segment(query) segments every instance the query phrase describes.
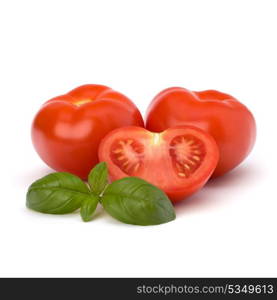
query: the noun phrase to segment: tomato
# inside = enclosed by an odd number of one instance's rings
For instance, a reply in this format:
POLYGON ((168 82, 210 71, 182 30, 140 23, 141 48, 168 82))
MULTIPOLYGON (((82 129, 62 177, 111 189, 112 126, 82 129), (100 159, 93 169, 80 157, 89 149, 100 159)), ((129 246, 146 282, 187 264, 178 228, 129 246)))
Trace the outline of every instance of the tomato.
POLYGON ((173 87, 165 90, 158 94, 153 100, 148 108, 146 120, 146 128, 155 132, 160 132, 170 127, 182 125, 190 125, 198 127, 206 131, 213 136, 219 148, 220 156, 218 165, 213 175, 215 177, 224 174, 237 166, 245 159, 252 149, 255 142, 256 132, 256 127, 254 118, 250 111, 241 103, 232 96, 214 90, 210 90, 199 92, 193 92, 183 88, 173 87))
POLYGON ((115 91, 108 87, 101 85, 88 84, 79 87, 66 94, 56 97, 46 102, 37 113, 32 124, 32 140, 35 148, 42 160, 52 168, 58 171, 63 171, 72 173, 84 178, 86 178, 90 170, 98 161, 98 157, 97 153, 99 144, 102 138, 110 131, 116 128, 129 125, 144 126, 142 117, 135 105, 125 96, 115 91))
POLYGON ((119 179, 128 176, 137 176, 157 186, 166 192, 170 199, 174 202, 181 200, 190 195, 202 187, 208 179, 214 170, 217 164, 219 155, 217 146, 213 138, 208 134, 200 129, 189 126, 176 127, 168 129, 160 133, 154 133, 142 128, 130 126, 130 127, 116 129, 108 134, 102 141, 99 148, 99 157, 100 161, 105 161, 108 165, 111 180, 119 179))

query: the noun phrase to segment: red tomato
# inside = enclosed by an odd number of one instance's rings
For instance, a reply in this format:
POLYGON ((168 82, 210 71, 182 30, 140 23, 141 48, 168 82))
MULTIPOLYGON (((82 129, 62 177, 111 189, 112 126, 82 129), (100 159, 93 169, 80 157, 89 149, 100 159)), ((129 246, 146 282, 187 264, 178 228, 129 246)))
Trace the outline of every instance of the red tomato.
POLYGON ((208 179, 214 170, 217 164, 219 155, 217 145, 211 136, 203 131, 197 128, 189 126, 183 126, 168 129, 161 133, 155 133, 148 131, 144 128, 134 127, 119 128, 109 133, 102 141, 99 148, 99 160, 107 162, 111 179, 114 180, 129 176, 136 176, 142 178, 164 190, 173 202, 181 200, 190 195, 202 187, 208 179))
POLYGON ((72 173, 84 178, 86 178, 90 170, 98 161, 98 157, 97 153, 99 144, 102 138, 110 131, 116 128, 130 125, 143 126, 143 121, 141 115, 135 105, 125 96, 105 86, 89 84, 81 86, 64 95, 59 96, 48 101, 44 104, 35 116, 32 126, 32 138, 35 149, 46 164, 58 171, 64 171, 72 173))
POLYGON ((256 129, 254 117, 248 109, 236 99, 229 95, 214 90, 210 90, 199 92, 193 92, 183 88, 173 87, 165 90, 160 93, 154 98, 147 111, 146 128, 155 132, 160 132, 170 127, 182 125, 192 125, 200 128, 211 134, 214 138, 219 148, 220 156, 219 162, 213 176, 219 176, 231 170, 243 161, 250 152, 254 144, 256 135, 256 129))

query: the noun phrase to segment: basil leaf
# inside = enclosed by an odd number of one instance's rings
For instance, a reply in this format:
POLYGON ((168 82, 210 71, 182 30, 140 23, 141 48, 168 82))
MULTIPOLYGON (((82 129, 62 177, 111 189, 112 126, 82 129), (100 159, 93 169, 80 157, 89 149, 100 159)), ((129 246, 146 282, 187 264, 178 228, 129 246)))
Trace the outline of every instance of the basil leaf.
POLYGON ((172 204, 164 192, 153 185, 137 177, 127 177, 113 182, 107 187, 102 198, 102 204, 105 210, 113 217, 125 223, 137 225, 154 225, 168 222, 175 219, 175 212, 172 204))
POLYGON ((31 209, 44 213, 55 214, 64 214, 72 212, 81 207, 82 200, 83 201, 90 197, 90 192, 88 186, 78 177, 69 173, 61 172, 50 174, 34 182, 29 188, 27 193, 26 206, 31 209))
POLYGON ((100 198, 95 195, 91 194, 91 196, 83 201, 81 205, 80 213, 83 221, 86 222, 92 220, 93 214, 97 206, 99 199, 100 198))
POLYGON ((90 187, 91 191, 95 193, 96 195, 100 195, 108 184, 108 170, 106 162, 100 162, 102 163, 98 163, 90 172, 88 176, 88 180, 90 187))

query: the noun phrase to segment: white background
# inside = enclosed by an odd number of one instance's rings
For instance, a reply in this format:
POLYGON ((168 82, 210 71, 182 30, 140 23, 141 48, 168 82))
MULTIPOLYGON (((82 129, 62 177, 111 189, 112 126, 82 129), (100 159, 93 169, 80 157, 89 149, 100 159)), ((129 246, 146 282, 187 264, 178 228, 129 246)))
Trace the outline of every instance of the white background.
POLYGON ((0 276, 171 276, 277 276, 277 238, 276 156, 277 146, 276 139, 277 17, 277 2, 273 0, 249 1, 174 0, 78 1, 23 1, 3 0, 0 5, 1 54, 0 58, 1 136, 0 276), (115 221, 99 209, 93 222, 82 223, 78 214, 63 216, 42 215, 25 209, 25 196, 28 186, 35 180, 52 171, 39 158, 32 146, 30 138, 30 127, 33 116, 45 100, 85 83, 105 84, 129 96, 143 112, 154 95, 166 87, 181 86, 194 90, 215 89, 231 94, 239 99, 251 109, 257 121, 258 131, 257 143, 252 153, 242 165, 227 175, 210 183, 197 194, 176 207, 177 220, 164 225, 148 227, 130 226, 115 221))

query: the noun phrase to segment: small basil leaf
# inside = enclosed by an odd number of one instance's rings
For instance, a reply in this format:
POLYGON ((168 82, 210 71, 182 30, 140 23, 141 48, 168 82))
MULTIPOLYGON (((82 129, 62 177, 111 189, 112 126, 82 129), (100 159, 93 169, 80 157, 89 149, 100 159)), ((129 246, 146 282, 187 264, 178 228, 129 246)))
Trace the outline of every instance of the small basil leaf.
POLYGON ((93 214, 97 206, 99 199, 100 198, 95 195, 91 194, 90 197, 84 200, 81 205, 80 213, 83 221, 87 222, 91 220, 92 220, 93 214))
POLYGON ((61 172, 50 174, 34 182, 29 188, 27 193, 26 206, 31 209, 44 213, 55 214, 64 214, 72 212, 79 208, 84 200, 90 197, 90 192, 88 186, 78 177, 69 173, 61 172))
POLYGON ((105 210, 113 217, 125 223, 137 225, 154 225, 168 222, 175 219, 175 212, 172 204, 164 192, 153 185, 137 177, 127 177, 113 182, 107 187, 102 198, 102 204, 105 210))
POLYGON ((88 176, 88 180, 91 191, 95 193, 96 195, 100 195, 108 184, 108 170, 106 162, 100 162, 102 163, 98 163, 90 172, 88 176))

